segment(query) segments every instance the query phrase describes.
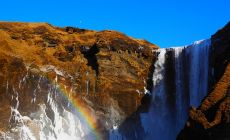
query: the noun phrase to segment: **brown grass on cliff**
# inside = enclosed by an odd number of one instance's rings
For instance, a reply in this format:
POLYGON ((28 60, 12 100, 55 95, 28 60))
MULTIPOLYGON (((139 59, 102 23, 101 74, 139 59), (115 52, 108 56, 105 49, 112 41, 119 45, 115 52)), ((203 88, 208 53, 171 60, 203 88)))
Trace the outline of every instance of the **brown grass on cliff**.
POLYGON ((206 129, 210 128, 216 125, 221 123, 222 120, 226 120, 229 124, 230 121, 229 116, 230 118, 230 114, 228 113, 230 110, 230 99, 229 95, 230 81, 230 63, 229 63, 226 68, 225 72, 220 80, 216 85, 213 91, 205 98, 200 107, 200 108, 197 109, 193 108, 190 111, 190 117, 194 120, 200 123, 206 129), (216 105, 219 103, 219 106, 212 121, 211 122, 206 118, 205 113, 207 110, 216 105))
POLYGON ((128 115, 134 112, 140 104, 141 96, 137 91, 143 92, 146 85, 145 81, 148 77, 149 69, 154 59, 152 50, 159 48, 157 46, 145 40, 140 40, 129 37, 122 33, 115 31, 106 30, 104 31, 95 31, 71 27, 59 28, 46 23, 38 23, 0 22, 0 60, 4 59, 5 61, 15 58, 22 60, 24 64, 31 67, 31 69, 38 69, 49 64, 70 74, 74 78, 76 91, 82 95, 78 95, 84 97, 94 103, 94 108, 104 109, 105 114, 107 108, 115 103, 117 108, 127 115, 128 115), (86 96, 86 80, 90 80, 89 85, 90 95, 96 95, 91 97, 86 96))

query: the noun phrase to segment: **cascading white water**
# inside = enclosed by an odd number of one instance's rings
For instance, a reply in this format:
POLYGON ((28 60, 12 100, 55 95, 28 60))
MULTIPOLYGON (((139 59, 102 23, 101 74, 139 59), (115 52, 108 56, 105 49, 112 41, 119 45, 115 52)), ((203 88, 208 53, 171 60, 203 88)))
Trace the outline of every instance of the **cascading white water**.
POLYGON ((176 128, 179 128, 184 125, 185 122, 187 118, 187 114, 186 113, 188 109, 187 106, 187 100, 185 94, 185 90, 184 76, 185 73, 184 68, 186 67, 182 65, 184 65, 183 60, 183 53, 184 47, 177 47, 179 48, 174 48, 175 55, 174 58, 175 64, 175 68, 176 72, 175 72, 176 92, 176 121, 176 128))
MULTIPOLYGON (((151 92, 152 99, 148 113, 140 113, 140 120, 141 124, 134 125, 140 128, 133 128, 129 130, 124 130, 128 132, 119 132, 113 133, 113 140, 120 140, 124 139, 131 140, 174 140, 179 132, 184 126, 188 116, 189 107, 193 106, 197 107, 200 103, 207 93, 208 86, 209 66, 209 49, 211 44, 210 40, 202 40, 187 46, 164 49, 157 50, 155 53, 158 54, 157 59, 154 65, 153 80, 153 89, 151 92)), ((135 121, 132 123, 136 123, 135 121)))
POLYGON ((167 96, 165 90, 164 77, 165 73, 166 49, 161 49, 160 51, 159 49, 159 54, 157 60, 154 65, 153 81, 153 85, 154 89, 151 93, 152 95, 152 104, 150 108, 148 113, 142 113, 140 116, 142 125, 146 134, 148 134, 143 137, 143 139, 147 140, 151 140, 154 136, 156 140, 157 139, 160 139, 165 136, 169 136, 169 134, 171 130, 166 127, 165 126, 165 125, 169 125, 168 118, 167 120, 169 109, 166 104, 167 96), (158 133, 162 133, 163 130, 165 134, 159 137, 158 133), (158 129, 153 129, 156 128, 158 129))
POLYGON ((189 61, 190 66, 189 71, 189 85, 190 105, 197 107, 200 103, 204 96, 206 95, 208 86, 208 82, 209 54, 209 48, 211 41, 212 40, 201 40, 203 41, 198 41, 194 42, 191 46, 189 46, 185 49, 187 57, 190 58, 189 61))
POLYGON ((153 89, 152 93, 153 99, 152 104, 148 113, 144 115, 141 115, 142 123, 146 133, 145 140, 167 140, 176 139, 176 136, 184 125, 186 121, 188 114, 188 110, 189 106, 193 106, 197 107, 201 101, 207 93, 208 84, 209 56, 209 52, 210 40, 204 40, 202 41, 198 41, 191 45, 184 47, 161 50, 160 54, 158 56, 157 64, 161 62, 170 61, 175 61, 170 65, 174 66, 166 66, 162 62, 159 66, 155 65, 155 70, 153 74, 153 89), (165 69, 168 69, 168 67, 174 68, 174 70, 167 70, 170 71, 174 71, 174 79, 169 79, 174 81, 175 90, 166 90, 167 86, 174 86, 169 84, 165 81, 170 73, 165 73, 165 69), (174 104, 168 104, 171 100, 172 96, 176 96, 173 99, 174 104), (166 54, 162 59, 162 51, 165 52, 166 50, 166 54), (171 52, 172 56, 168 55, 166 59, 167 52, 171 52), (160 83, 158 80, 163 74, 163 78, 160 78, 160 83), (156 80, 158 82, 156 85, 156 80))

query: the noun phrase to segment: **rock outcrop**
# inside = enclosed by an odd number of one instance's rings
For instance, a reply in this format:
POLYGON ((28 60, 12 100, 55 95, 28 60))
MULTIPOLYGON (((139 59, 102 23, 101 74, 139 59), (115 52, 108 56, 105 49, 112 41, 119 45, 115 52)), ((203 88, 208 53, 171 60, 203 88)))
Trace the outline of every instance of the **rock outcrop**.
POLYGON ((134 39, 119 32, 106 30, 97 32, 95 31, 75 28, 71 27, 61 28, 52 26, 46 23, 19 23, 1 22, 0 25, 0 110, 0 131, 7 131, 10 127, 9 119, 11 115, 10 106, 18 106, 16 102, 20 103, 18 109, 24 115, 28 114, 28 110, 34 110, 38 109, 39 103, 43 102, 47 93, 46 85, 48 81, 58 81, 59 85, 69 92, 76 100, 80 100, 86 107, 92 110, 101 119, 98 120, 103 127, 98 127, 98 129, 111 128, 113 124, 117 124, 137 109, 140 104, 145 91, 144 87, 147 87, 148 74, 154 60, 153 50, 159 47, 146 41, 134 39), (38 81, 40 76, 46 77, 42 84, 42 89, 38 92, 42 94, 37 95, 35 100, 35 95, 31 94, 38 81), (21 88, 24 81, 29 88, 21 88), (34 106, 30 106, 30 102, 34 102, 34 106), (115 113, 116 117, 110 117, 115 113), (28 80, 20 81, 24 78, 28 80), (110 119, 117 118, 114 120, 110 119))

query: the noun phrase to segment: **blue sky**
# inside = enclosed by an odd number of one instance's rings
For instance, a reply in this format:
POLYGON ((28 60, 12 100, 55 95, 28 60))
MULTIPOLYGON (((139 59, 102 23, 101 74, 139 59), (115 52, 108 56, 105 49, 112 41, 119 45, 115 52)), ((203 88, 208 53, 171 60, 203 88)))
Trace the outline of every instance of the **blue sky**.
POLYGON ((5 21, 43 22, 48 22, 57 26, 72 26, 97 30, 101 30, 108 29, 121 31, 128 35, 136 38, 145 39, 162 47, 167 47, 185 45, 197 40, 208 38, 219 29, 225 25, 230 19, 230 0, 38 0, 1 0, 0 5, 0 20, 5 21))

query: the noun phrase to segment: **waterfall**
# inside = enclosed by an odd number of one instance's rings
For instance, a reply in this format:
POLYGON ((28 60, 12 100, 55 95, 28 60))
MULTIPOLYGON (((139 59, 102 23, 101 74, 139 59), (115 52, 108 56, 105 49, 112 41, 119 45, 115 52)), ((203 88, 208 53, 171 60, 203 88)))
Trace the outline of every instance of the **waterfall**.
MULTIPOLYGON (((188 115, 189 107, 192 106, 198 107, 204 97, 206 96, 208 88, 209 66, 209 58, 210 40, 204 40, 200 41, 197 41, 192 44, 187 46, 163 49, 159 49, 154 53, 157 55, 157 59, 154 64, 153 79, 152 77, 153 87, 151 93, 151 102, 150 107, 147 113, 143 113, 143 112, 139 114, 140 124, 133 125, 136 127, 129 130, 124 130, 127 132, 122 132, 112 131, 114 132, 109 134, 115 137, 111 140, 174 140, 179 132, 183 127, 188 119, 188 115)), ((129 124, 137 123, 135 120, 129 124)))
POLYGON ((210 40, 204 40, 202 41, 197 41, 191 45, 182 47, 165 49, 160 50, 157 61, 154 66, 155 66, 155 70, 153 74, 153 82, 152 99, 152 103, 149 112, 141 115, 142 125, 145 130, 146 134, 144 137, 145 140, 167 140, 176 139, 176 136, 183 127, 187 119, 189 107, 192 106, 198 107, 198 106, 207 93, 208 85, 209 63, 209 52, 210 40))
POLYGON ((187 49, 185 49, 187 57, 189 58, 189 85, 190 105, 197 107, 200 103, 203 98, 206 94, 207 93, 208 83, 209 57, 209 52, 210 40, 205 40, 201 41, 197 41, 192 44, 192 45, 187 47, 187 49))

